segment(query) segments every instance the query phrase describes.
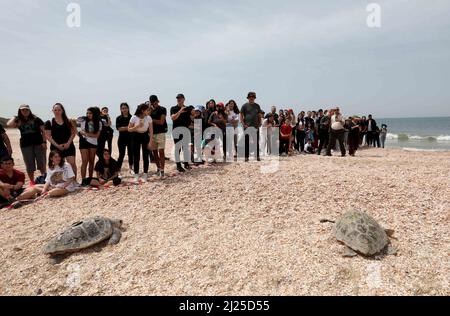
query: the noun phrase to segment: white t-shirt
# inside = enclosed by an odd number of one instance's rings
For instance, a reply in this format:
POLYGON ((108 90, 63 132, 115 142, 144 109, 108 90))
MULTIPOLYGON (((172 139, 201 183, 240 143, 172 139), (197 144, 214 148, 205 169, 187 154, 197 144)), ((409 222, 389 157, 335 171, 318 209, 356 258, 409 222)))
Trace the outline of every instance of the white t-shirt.
POLYGON ((150 116, 146 116, 142 119, 136 116, 133 116, 130 121, 131 124, 134 124, 135 127, 139 125, 142 120, 144 122, 143 127, 138 128, 137 131, 139 133, 144 133, 148 131, 150 124, 152 124, 152 119, 150 116))
POLYGON ((240 114, 237 114, 233 111, 228 114, 228 124, 231 125, 232 125, 232 122, 235 121, 239 122, 240 116, 240 114))
POLYGON ((344 120, 342 115, 333 115, 331 119, 331 128, 334 130, 340 130, 344 129, 344 120))
MULTIPOLYGON (((70 164, 66 162, 62 168, 60 166, 56 166, 52 169, 47 169, 46 183, 49 183, 51 187, 56 188, 62 188, 65 183, 70 179, 76 177, 70 164)), ((76 191, 77 187, 76 183, 73 181, 65 188, 70 192, 76 191)))
MULTIPOLYGON (((84 131, 88 133, 94 133, 94 122, 90 121, 88 124, 88 130, 86 130, 86 122, 84 119, 81 119, 80 121, 79 119, 79 123, 82 131, 84 131)), ((98 139, 94 137, 81 136, 84 137, 86 141, 93 145, 97 146, 98 144, 98 139)), ((99 130, 97 131, 101 131, 102 127, 102 124, 100 120, 99 125, 99 130)))

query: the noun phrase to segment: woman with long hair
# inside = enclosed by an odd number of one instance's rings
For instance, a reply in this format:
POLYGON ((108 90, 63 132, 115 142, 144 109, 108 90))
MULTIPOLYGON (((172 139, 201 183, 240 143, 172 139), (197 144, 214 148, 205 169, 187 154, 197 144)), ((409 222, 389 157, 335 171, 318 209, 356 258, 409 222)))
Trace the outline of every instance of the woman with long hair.
POLYGON ((128 103, 122 103, 120 106, 121 115, 116 118, 116 128, 119 132, 118 144, 119 154, 118 162, 119 170, 122 168, 123 163, 126 151, 128 155, 128 161, 130 173, 135 173, 131 170, 133 170, 133 157, 132 136, 128 130, 129 123, 131 119, 130 109, 128 103))
POLYGON ((77 174, 76 157, 76 150, 73 141, 77 133, 76 121, 68 119, 64 106, 60 103, 56 103, 53 107, 54 118, 45 123, 45 128, 46 138, 51 144, 50 151, 58 150, 65 159, 71 166, 75 175, 77 174))
POLYGON ((306 133, 306 128, 305 113, 306 112, 302 111, 301 112, 298 116, 297 123, 295 127, 296 139, 296 150, 300 152, 300 153, 304 152, 306 133))
POLYGON ((83 181, 86 179, 87 167, 89 167, 89 178, 93 177, 95 158, 97 151, 98 143, 98 139, 100 135, 102 124, 100 120, 100 112, 99 108, 94 107, 90 107, 87 111, 86 116, 78 119, 81 129, 79 133, 80 142, 79 147, 82 159, 81 173, 83 181))
POLYGON ((150 116, 150 106, 147 104, 142 104, 138 106, 134 116, 131 119, 129 124, 128 131, 132 133, 133 151, 133 158, 134 178, 135 182, 139 181, 140 153, 142 148, 144 174, 143 175, 143 180, 148 181, 149 160, 149 156, 151 149, 153 146, 153 128, 152 119, 150 116))
POLYGON ((29 180, 31 185, 34 185, 34 173, 37 167, 43 176, 46 172, 46 157, 47 145, 43 121, 32 113, 29 105, 20 105, 17 116, 16 116, 9 120, 7 124, 8 128, 18 128, 21 134, 20 145, 29 180))
POLYGON ((75 175, 70 164, 65 162, 64 158, 59 151, 55 150, 50 152, 49 158, 48 169, 46 180, 44 187, 41 194, 46 194, 50 197, 61 197, 77 190, 77 185, 75 181, 75 175))
POLYGON ((226 106, 227 110, 226 112, 227 116, 228 124, 227 122, 227 127, 231 127, 233 128, 234 136, 234 148, 235 152, 234 155, 234 159, 238 159, 237 158, 238 149, 237 151, 238 139, 238 134, 237 130, 240 118, 240 112, 239 108, 234 100, 230 100, 226 106))

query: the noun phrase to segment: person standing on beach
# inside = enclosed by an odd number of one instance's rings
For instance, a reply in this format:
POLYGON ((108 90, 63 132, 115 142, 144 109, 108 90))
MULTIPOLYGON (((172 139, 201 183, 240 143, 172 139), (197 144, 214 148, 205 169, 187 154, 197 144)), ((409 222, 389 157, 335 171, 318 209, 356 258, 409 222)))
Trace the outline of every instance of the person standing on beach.
POLYGON ((331 126, 329 143, 327 147, 327 156, 332 156, 331 151, 332 144, 335 144, 337 139, 338 140, 341 152, 342 157, 346 157, 346 150, 344 142, 344 138, 345 128, 344 129, 345 120, 341 113, 339 108, 334 109, 334 113, 331 118, 331 126))
POLYGON ((259 104, 255 103, 256 97, 256 92, 249 92, 247 98, 249 102, 242 106, 241 113, 241 123, 246 131, 252 128, 256 130, 256 140, 255 137, 255 133, 250 133, 245 135, 245 161, 248 162, 250 153, 250 137, 252 138, 253 144, 256 144, 256 151, 257 161, 260 161, 259 143, 260 141, 259 128, 261 127, 262 117, 263 113, 259 104))
POLYGON ((150 106, 144 103, 138 106, 134 116, 130 120, 128 131, 132 133, 133 155, 134 181, 139 182, 140 154, 142 148, 143 166, 143 180, 147 182, 150 161, 149 156, 150 152, 153 147, 153 128, 152 119, 150 116, 150 106))
POLYGON ((380 136, 381 146, 384 150, 388 131, 387 129, 387 125, 385 124, 383 124, 380 131, 380 136))
MULTIPOLYGON (((191 124, 191 113, 185 105, 185 96, 182 94, 178 94, 176 98, 177 100, 177 105, 171 108, 170 115, 171 113, 171 118, 173 122, 173 131, 177 128, 184 128, 188 129, 191 124)), ((181 160, 181 152, 182 148, 177 149, 179 150, 175 150, 175 158, 177 169, 177 171, 182 173, 191 168, 188 161, 189 157, 184 157, 185 161, 184 164, 184 168, 182 167, 181 160)), ((175 146, 184 139, 181 134, 179 137, 173 137, 174 139, 175 146)))
POLYGON ((234 159, 236 159, 238 150, 237 149, 238 138, 238 134, 237 130, 240 118, 240 113, 239 108, 234 100, 230 100, 226 106, 227 107, 227 111, 226 111, 228 123, 227 122, 227 127, 228 127, 233 129, 234 149, 235 151, 234 155, 234 159))
POLYGON ((366 125, 367 125, 367 135, 366 135, 368 146, 376 146, 376 136, 377 124, 375 120, 373 119, 372 115, 369 115, 368 118, 366 125))
POLYGON ((348 123, 346 127, 349 130, 348 135, 349 155, 351 156, 355 156, 356 151, 358 150, 360 137, 360 128, 361 130, 360 123, 360 119, 357 117, 352 117, 350 121, 348 123))
POLYGON ((45 125, 46 138, 51 144, 50 151, 59 150, 62 156, 71 166, 75 175, 77 175, 76 156, 76 150, 73 141, 77 134, 76 121, 68 119, 64 106, 60 103, 56 103, 53 107, 54 118, 46 122, 45 125))
MULTIPOLYGON (((86 177, 87 169, 89 166, 89 179, 93 178, 95 158, 97 151, 98 143, 98 139, 100 135, 102 124, 100 118, 100 109, 96 107, 88 108, 86 116, 78 119, 78 122, 81 128, 79 134, 79 147, 81 155, 82 161, 81 172, 82 180, 85 181, 86 177)), ((87 181, 85 183, 87 184, 91 181, 87 181)))
POLYGON ((109 110, 107 107, 103 107, 101 111, 100 118, 102 123, 102 127, 100 135, 98 140, 97 155, 99 159, 103 157, 103 150, 105 149, 106 145, 107 144, 108 144, 108 148, 111 154, 112 154, 112 148, 113 130, 111 127, 112 124, 111 119, 109 115, 109 110))
POLYGON ((32 113, 29 105, 21 105, 18 111, 18 115, 8 121, 7 126, 11 128, 18 128, 21 134, 20 145, 29 180, 31 185, 34 185, 34 174, 37 168, 43 176, 46 172, 46 157, 47 145, 44 126, 44 122, 32 113))
POLYGON ((168 131, 168 126, 166 121, 167 111, 165 107, 160 106, 158 97, 155 95, 153 95, 149 98, 152 110, 151 116, 153 123, 153 148, 152 148, 156 166, 157 168, 157 176, 164 178, 165 176, 165 155, 166 139, 166 135, 168 131))
POLYGON ((129 106, 127 103, 122 103, 120 106, 121 115, 116 118, 116 128, 119 132, 118 143, 119 154, 118 163, 119 172, 122 168, 122 167, 126 152, 128 153, 128 158, 129 170, 131 174, 134 174, 133 167, 133 158, 132 135, 129 133, 128 128, 131 117, 129 106))
POLYGON ((12 157, 13 150, 12 149, 10 140, 5 130, 1 124, 0 127, 0 162, 2 158, 11 157, 12 157))
POLYGON ((305 133, 306 128, 305 113, 304 111, 301 111, 298 117, 297 123, 295 128, 296 138, 296 147, 295 147, 298 152, 303 153, 305 144, 306 132, 305 133))
POLYGON ((222 134, 222 146, 224 163, 226 160, 227 151, 226 146, 226 129, 228 118, 225 109, 225 105, 222 103, 218 103, 217 106, 217 111, 214 112, 209 118, 208 125, 212 127, 218 128, 221 130, 222 134))
POLYGON ((330 119, 328 111, 326 109, 322 117, 320 117, 320 121, 318 121, 318 131, 319 141, 318 154, 320 157, 323 148, 327 148, 329 139, 330 119))

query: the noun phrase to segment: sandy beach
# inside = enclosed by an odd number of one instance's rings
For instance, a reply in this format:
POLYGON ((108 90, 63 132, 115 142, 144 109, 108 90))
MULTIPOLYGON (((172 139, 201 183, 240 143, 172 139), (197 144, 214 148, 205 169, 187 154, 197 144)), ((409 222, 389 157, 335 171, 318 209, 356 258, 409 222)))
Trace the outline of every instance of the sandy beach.
MULTIPOLYGON (((310 155, 281 158, 276 173, 262 173, 264 163, 235 163, 193 170, 185 175, 163 181, 125 188, 114 188, 103 191, 84 191, 56 200, 46 200, 15 210, 0 210, 0 295, 450 295, 450 152, 407 152, 400 149, 368 149, 357 152, 357 157, 333 158, 310 155), (362 210, 373 216, 386 228, 395 229, 397 239, 391 241, 398 250, 398 255, 370 259, 359 257, 349 259, 341 256, 343 248, 334 238, 331 224, 319 223, 322 218, 335 219, 349 209, 362 210), (57 265, 51 265, 43 252, 44 245, 72 222, 98 215, 124 220, 126 230, 120 243, 113 247, 101 245, 72 255, 57 265)), ((7 130, 15 150, 16 166, 23 171, 23 162, 18 145, 18 131, 7 130)))

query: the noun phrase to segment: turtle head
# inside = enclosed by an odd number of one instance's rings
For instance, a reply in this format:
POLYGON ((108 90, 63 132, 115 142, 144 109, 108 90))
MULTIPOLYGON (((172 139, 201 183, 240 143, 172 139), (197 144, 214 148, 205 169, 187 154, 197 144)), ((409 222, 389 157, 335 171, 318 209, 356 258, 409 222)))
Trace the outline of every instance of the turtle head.
POLYGON ((110 221, 112 222, 111 223, 113 227, 117 228, 121 229, 119 228, 122 228, 123 224, 123 221, 121 220, 114 219, 110 221))

